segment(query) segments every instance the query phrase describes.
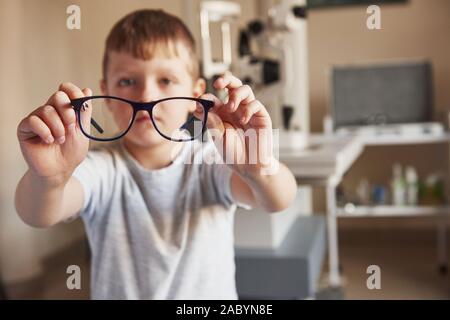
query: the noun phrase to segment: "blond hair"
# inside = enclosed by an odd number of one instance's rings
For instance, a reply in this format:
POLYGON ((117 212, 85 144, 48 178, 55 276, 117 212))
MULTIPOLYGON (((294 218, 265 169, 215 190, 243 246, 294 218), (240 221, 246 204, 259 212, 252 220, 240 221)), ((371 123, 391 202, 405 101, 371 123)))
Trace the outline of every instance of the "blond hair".
POLYGON ((188 67, 188 71, 194 79, 198 79, 200 75, 198 59, 197 60, 195 41, 191 33, 185 24, 177 17, 160 10, 145 9, 132 12, 121 19, 113 26, 106 40, 102 66, 104 79, 106 79, 106 75, 108 64, 108 53, 112 51, 130 53, 133 57, 145 60, 153 59, 156 55, 167 57, 181 57, 177 46, 180 44, 184 45, 189 54, 190 60, 188 67))

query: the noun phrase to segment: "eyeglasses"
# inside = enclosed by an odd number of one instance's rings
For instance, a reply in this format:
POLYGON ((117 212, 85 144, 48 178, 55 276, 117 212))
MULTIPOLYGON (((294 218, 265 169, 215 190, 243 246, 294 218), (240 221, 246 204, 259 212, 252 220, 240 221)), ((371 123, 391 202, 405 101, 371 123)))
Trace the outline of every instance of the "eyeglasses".
POLYGON ((90 139, 97 141, 112 141, 122 138, 129 131, 133 124, 142 125, 152 125, 161 136, 169 140, 178 142, 191 141, 201 136, 205 131, 208 112, 214 105, 213 101, 195 98, 185 97, 173 97, 145 103, 130 101, 119 97, 107 96, 91 96, 71 100, 71 103, 77 115, 79 125, 83 134, 90 139), (138 115, 139 110, 143 112, 138 115))

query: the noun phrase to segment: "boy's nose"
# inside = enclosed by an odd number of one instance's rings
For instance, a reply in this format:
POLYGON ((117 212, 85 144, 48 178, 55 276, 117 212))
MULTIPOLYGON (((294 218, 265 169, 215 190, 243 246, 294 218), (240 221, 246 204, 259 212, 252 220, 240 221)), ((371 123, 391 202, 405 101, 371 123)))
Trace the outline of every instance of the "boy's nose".
POLYGON ((140 96, 140 102, 151 102, 158 99, 158 94, 159 96, 158 90, 155 86, 149 83, 145 83, 141 89, 140 96))
POLYGON ((145 103, 154 101, 155 100, 154 93, 148 92, 149 91, 144 91, 140 94, 139 101, 141 102, 145 102, 145 103))

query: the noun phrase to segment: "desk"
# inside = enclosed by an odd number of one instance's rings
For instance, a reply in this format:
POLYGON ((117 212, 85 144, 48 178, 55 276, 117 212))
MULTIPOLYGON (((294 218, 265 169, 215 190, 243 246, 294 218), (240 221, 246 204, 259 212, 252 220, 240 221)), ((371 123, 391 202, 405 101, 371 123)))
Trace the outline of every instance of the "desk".
MULTIPOLYGON (((450 134, 444 133, 438 135, 434 134, 412 135, 405 136, 396 134, 389 134, 373 136, 338 136, 310 135, 310 147, 304 150, 280 150, 280 159, 294 174, 299 184, 306 184, 316 186, 322 186, 326 187, 328 248, 329 270, 329 282, 332 287, 340 287, 338 240, 337 227, 337 219, 339 215, 336 198, 336 188, 342 180, 343 176, 361 154, 366 146, 373 145, 390 145, 440 143, 450 143, 450 134)), ((438 231, 439 258, 441 265, 446 265, 447 261, 446 250, 446 229, 443 225, 438 231)), ((360 210, 358 216, 365 216, 364 210, 360 210)))

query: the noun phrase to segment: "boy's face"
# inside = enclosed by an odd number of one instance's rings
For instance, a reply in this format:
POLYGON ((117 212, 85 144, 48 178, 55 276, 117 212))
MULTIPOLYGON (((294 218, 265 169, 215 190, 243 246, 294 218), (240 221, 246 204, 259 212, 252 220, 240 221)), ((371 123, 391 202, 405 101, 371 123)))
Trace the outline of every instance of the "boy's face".
MULTIPOLYGON (((197 97, 203 94, 205 89, 205 82, 201 79, 194 81, 189 71, 189 56, 185 47, 179 46, 180 57, 167 58, 157 56, 149 60, 138 59, 127 53, 113 51, 108 53, 108 64, 106 74, 106 79, 101 80, 101 88, 104 95, 118 96, 132 101, 149 102, 169 97, 197 97)), ((130 130, 124 138, 128 142, 141 147, 151 147, 170 142, 161 136, 155 129, 146 111, 139 111, 130 130)), ((163 114, 153 114, 154 118, 157 117, 158 127, 162 126, 174 129, 187 118, 188 113, 194 111, 196 105, 191 103, 187 105, 178 105, 174 108, 166 108, 167 112, 163 114)), ((109 106, 115 121, 120 130, 126 129, 131 112, 131 108, 121 108, 117 106, 109 106)))

